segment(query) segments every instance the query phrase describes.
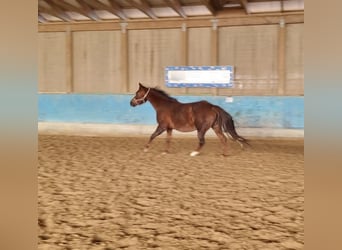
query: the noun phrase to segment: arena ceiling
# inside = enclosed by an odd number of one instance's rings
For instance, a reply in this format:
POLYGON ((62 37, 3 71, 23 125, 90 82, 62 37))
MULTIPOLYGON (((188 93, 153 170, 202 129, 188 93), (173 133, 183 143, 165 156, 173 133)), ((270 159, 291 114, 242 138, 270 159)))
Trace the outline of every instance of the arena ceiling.
POLYGON ((65 23, 92 22, 97 22, 115 20, 129 20, 150 19, 161 20, 167 18, 181 18, 185 19, 195 17, 221 16, 228 15, 232 13, 251 15, 255 14, 274 13, 304 12, 304 0, 38 0, 38 22, 45 24, 67 22, 65 23))

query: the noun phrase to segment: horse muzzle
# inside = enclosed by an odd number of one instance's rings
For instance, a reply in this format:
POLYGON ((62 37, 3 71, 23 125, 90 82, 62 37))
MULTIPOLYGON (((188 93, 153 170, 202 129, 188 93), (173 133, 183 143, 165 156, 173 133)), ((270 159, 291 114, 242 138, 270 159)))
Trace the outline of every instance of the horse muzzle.
POLYGON ((141 98, 138 99, 134 97, 131 101, 130 104, 133 108, 134 107, 138 105, 140 105, 146 102, 146 101, 145 97, 141 98))
POLYGON ((138 104, 135 98, 134 98, 130 101, 130 105, 133 107, 137 106, 138 104))

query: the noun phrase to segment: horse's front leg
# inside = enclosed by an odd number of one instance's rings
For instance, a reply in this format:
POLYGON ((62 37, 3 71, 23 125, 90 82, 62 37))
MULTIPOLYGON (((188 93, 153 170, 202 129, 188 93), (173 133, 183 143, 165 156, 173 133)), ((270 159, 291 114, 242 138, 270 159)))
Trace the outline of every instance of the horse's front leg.
POLYGON ((165 128, 159 125, 158 126, 155 131, 154 131, 150 137, 150 138, 147 144, 145 145, 144 152, 147 152, 151 143, 155 137, 156 137, 162 133, 166 130, 165 128))
POLYGON ((168 128, 167 131, 166 146, 165 153, 169 153, 170 144, 172 136, 172 129, 168 128))

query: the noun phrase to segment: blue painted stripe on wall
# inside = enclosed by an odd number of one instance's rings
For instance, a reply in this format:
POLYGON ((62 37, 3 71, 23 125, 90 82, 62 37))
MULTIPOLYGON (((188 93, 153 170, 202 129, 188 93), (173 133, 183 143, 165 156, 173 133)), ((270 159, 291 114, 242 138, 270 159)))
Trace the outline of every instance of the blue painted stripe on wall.
MULTIPOLYGON (((129 105, 132 95, 88 94, 39 94, 38 103, 39 113, 38 118, 40 122, 102 123, 125 124, 145 124, 147 125, 156 124, 155 111, 149 102, 134 108, 129 105)), ((237 127, 262 128, 287 128, 304 129, 304 97, 254 96, 237 96, 233 97, 233 102, 225 102, 226 98, 221 96, 175 96, 180 102, 192 102, 200 100, 206 100, 223 108, 233 116, 236 123, 237 127)))

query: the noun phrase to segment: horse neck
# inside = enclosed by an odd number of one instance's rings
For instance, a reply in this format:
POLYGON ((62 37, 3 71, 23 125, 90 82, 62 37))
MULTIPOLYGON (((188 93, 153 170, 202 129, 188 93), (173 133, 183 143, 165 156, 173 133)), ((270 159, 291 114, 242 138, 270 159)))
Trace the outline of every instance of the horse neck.
POLYGON ((148 97, 147 98, 150 102, 154 108, 156 110, 157 110, 162 107, 164 107, 162 108, 168 107, 169 104, 174 102, 176 101, 172 99, 157 92, 152 89, 151 90, 148 97))

